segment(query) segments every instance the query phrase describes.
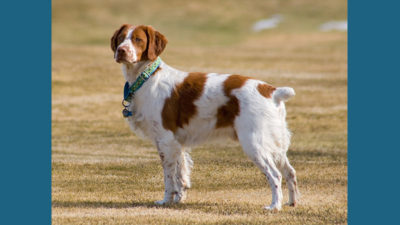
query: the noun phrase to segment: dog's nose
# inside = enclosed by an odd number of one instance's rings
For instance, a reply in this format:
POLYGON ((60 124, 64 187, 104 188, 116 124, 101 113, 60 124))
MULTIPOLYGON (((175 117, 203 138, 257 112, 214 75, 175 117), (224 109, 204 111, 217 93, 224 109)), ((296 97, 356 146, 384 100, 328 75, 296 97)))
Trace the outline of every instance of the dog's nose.
POLYGON ((115 58, 116 62, 120 63, 123 60, 127 57, 127 50, 125 48, 121 47, 117 49, 117 54, 116 52, 115 58))
POLYGON ((118 48, 118 50, 117 51, 119 56, 121 56, 125 55, 126 51, 126 49, 124 48, 118 48))

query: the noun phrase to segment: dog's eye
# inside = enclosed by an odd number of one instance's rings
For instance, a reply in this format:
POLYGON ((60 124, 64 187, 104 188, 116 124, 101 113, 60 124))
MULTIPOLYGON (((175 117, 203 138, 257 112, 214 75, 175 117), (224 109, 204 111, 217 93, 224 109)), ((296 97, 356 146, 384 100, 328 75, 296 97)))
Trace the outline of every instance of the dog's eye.
POLYGON ((136 38, 135 40, 136 42, 140 42, 143 41, 139 38, 136 38))
POLYGON ((118 39, 118 43, 122 43, 124 41, 124 37, 120 36, 118 39))

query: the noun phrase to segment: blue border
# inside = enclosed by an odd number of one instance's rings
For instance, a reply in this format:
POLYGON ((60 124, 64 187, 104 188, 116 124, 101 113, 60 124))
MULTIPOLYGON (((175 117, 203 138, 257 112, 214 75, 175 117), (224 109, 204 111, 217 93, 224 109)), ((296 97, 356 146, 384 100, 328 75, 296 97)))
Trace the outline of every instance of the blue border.
POLYGON ((400 56, 400 32, 399 28, 400 14, 400 3, 392 0, 390 6, 384 1, 348 1, 349 15, 348 63, 349 67, 348 79, 349 83, 349 112, 348 116, 349 126, 348 136, 349 140, 349 186, 348 190, 349 202, 349 224, 398 224, 399 190, 398 186, 400 166, 400 149, 398 141, 400 137, 400 99, 400 56))
POLYGON ((1 180, 0 188, 2 209, 1 213, 1 224, 51 224, 51 218, 51 1, 3 1, 0 5, 0 16, 1 32, 0 39, 2 53, 1 57, 0 88, 1 108, 0 112, 1 130, 0 162, 1 180))
MULTIPOLYGON (((2 1, 0 9, 0 21, 2 32, 0 36, 2 51, 1 57, 0 94, 2 108, 0 117, 1 129, 1 147, 0 168, 2 181, 0 187, 2 206, 1 221, 5 224, 51 224, 51 44, 51 1, 46 1, 2 1)), ((390 224, 398 220, 397 215, 399 198, 397 184, 400 158, 398 145, 400 121, 400 110, 398 96, 400 72, 399 68, 400 36, 398 27, 400 3, 385 4, 375 1, 348 1, 349 40, 348 45, 349 59, 349 191, 349 224, 390 224)))

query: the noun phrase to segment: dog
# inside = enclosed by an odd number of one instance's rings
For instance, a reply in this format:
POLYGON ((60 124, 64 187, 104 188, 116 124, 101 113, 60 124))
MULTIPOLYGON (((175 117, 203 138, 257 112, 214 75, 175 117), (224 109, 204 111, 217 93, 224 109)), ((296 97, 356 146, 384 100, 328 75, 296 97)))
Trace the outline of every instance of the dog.
POLYGON ((134 26, 125 24, 116 30, 111 39, 111 47, 116 62, 121 64, 124 77, 126 81, 124 92, 123 113, 132 130, 138 135, 152 141, 156 147, 161 160, 164 173, 164 179, 165 191, 163 200, 154 202, 160 205, 172 203, 178 203, 185 200, 187 191, 191 186, 190 176, 193 163, 189 155, 191 147, 211 139, 225 137, 239 141, 244 151, 247 155, 265 175, 270 185, 272 192, 272 202, 264 209, 273 210, 281 210, 283 196, 281 187, 282 175, 286 179, 289 192, 289 198, 288 205, 295 206, 299 197, 296 178, 296 172, 289 162, 286 153, 289 147, 291 134, 287 128, 285 102, 296 94, 291 87, 274 87, 262 81, 241 75, 192 72, 183 72, 168 65, 158 57, 165 48, 168 42, 164 35, 157 31, 153 27, 144 25, 134 26))

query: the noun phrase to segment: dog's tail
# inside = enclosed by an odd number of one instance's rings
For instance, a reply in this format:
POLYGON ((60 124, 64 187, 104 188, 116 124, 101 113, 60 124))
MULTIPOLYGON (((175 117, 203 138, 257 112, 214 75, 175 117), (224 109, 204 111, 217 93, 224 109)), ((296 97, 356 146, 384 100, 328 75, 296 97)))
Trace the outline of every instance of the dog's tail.
POLYGON ((282 101, 286 101, 290 99, 291 97, 295 96, 295 92, 293 88, 289 87, 279 87, 272 93, 272 97, 274 101, 278 104, 282 101))

